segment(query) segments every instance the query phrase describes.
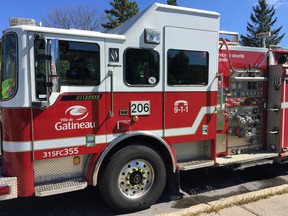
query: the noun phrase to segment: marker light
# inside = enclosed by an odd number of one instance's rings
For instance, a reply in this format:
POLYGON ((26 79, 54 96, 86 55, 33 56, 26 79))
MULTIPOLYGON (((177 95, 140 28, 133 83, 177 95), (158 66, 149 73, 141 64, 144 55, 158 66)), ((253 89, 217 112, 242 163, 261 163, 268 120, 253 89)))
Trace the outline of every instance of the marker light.
POLYGON ((139 118, 138 116, 134 116, 133 119, 134 122, 136 122, 140 119, 139 118))
POLYGON ((92 147, 96 145, 96 141, 95 136, 94 134, 90 134, 92 135, 87 135, 86 138, 86 146, 88 147, 92 147))
POLYGON ((79 156, 75 156, 74 158, 73 156, 73 165, 79 165, 80 163, 80 157, 79 156))
POLYGON ((159 30, 149 29, 145 29, 144 34, 145 39, 145 43, 156 44, 160 44, 160 32, 159 30))

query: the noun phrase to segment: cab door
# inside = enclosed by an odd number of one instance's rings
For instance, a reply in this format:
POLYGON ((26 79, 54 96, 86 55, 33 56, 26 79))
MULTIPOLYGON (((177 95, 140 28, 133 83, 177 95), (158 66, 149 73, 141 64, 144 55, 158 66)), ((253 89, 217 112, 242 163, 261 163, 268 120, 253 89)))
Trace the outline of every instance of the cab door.
POLYGON ((57 40, 57 35, 42 35, 39 37, 34 33, 30 35, 31 55, 30 66, 31 64, 31 86, 33 134, 33 141, 34 159, 38 160, 43 159, 48 159, 99 152, 101 145, 106 143, 105 120, 108 114, 106 112, 105 82, 104 61, 100 62, 100 54, 104 49, 104 39, 93 39, 78 37, 67 37, 61 36, 61 40, 57 40), (34 105, 41 104, 40 108, 34 105))
POLYGON ((217 80, 216 76, 217 68, 217 47, 218 39, 217 32, 189 29, 169 27, 165 27, 165 64, 166 68, 165 93, 164 132, 165 136, 170 143, 175 144, 184 143, 189 146, 186 153, 195 157, 202 156, 207 154, 204 150, 204 141, 208 139, 208 155, 211 157, 212 145, 216 135, 216 117, 215 113, 217 101, 217 80))

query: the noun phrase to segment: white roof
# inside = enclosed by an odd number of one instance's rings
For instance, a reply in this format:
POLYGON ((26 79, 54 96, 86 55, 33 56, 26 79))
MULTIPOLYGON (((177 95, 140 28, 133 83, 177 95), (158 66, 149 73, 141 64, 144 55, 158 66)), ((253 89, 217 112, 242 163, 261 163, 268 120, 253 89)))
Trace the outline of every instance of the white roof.
MULTIPOLYGON (((122 34, 122 35, 126 34, 129 29, 134 25, 138 28, 139 28, 139 22, 140 24, 146 21, 143 20, 147 19, 147 16, 151 16, 151 14, 159 12, 163 12, 170 13, 172 17, 173 13, 175 17, 177 20, 176 16, 181 14, 198 16, 214 18, 218 19, 221 15, 219 13, 210 11, 194 9, 185 7, 175 6, 164 4, 156 3, 152 4, 152 5, 136 15, 118 27, 111 31, 111 33, 118 34, 122 34)), ((178 19, 179 25, 181 25, 180 22, 184 22, 182 21, 184 20, 178 19)), ((153 22, 159 22, 159 20, 158 19, 153 22)), ((166 25, 168 24, 167 22, 166 25)))
POLYGON ((176 6, 173 6, 165 4, 154 3, 149 7, 136 15, 109 33, 105 33, 94 31, 85 30, 69 29, 71 30, 63 29, 53 28, 34 26, 14 26, 5 30, 7 31, 15 29, 18 29, 18 31, 27 31, 48 33, 70 35, 88 37, 119 40, 125 41, 129 31, 132 34, 140 28, 152 27, 161 28, 171 24, 171 25, 179 27, 200 29, 218 31, 219 29, 219 20, 220 14, 216 12, 207 11, 176 6))
POLYGON ((68 35, 79 36, 87 37, 100 38, 109 39, 122 40, 126 40, 126 38, 124 35, 112 34, 104 33, 96 31, 83 30, 73 29, 66 29, 54 28, 46 27, 32 26, 25 25, 21 26, 14 26, 7 29, 4 31, 12 31, 17 29, 19 31, 28 31, 40 33, 48 33, 68 35))

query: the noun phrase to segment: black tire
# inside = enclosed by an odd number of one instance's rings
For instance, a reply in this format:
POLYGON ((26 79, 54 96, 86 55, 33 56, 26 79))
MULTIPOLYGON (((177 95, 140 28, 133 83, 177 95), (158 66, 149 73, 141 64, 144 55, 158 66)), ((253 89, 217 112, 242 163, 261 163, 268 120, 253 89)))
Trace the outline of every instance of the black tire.
POLYGON ((153 204, 159 199, 166 185, 166 169, 162 158, 157 151, 145 145, 135 144, 137 145, 131 145, 117 151, 109 160, 105 167, 100 174, 99 179, 99 189, 102 196, 107 203, 109 205, 118 212, 125 213, 137 211, 149 208, 153 204))

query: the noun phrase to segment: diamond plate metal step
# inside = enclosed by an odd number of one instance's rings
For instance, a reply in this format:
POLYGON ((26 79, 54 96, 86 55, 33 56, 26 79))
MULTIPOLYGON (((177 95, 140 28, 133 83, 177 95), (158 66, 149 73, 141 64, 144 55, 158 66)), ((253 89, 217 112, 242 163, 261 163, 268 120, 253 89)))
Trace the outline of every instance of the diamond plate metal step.
POLYGON ((18 192, 17 177, 7 177, 3 176, 3 171, 2 162, 3 158, 1 154, 0 157, 0 201, 5 200, 13 199, 18 197, 18 192))
POLYGON ((238 164, 238 166, 236 166, 235 165, 234 170, 242 170, 246 168, 262 165, 269 164, 273 164, 274 162, 273 158, 268 158, 270 159, 264 159, 253 161, 246 162, 238 164))
POLYGON ((0 176, 0 190, 1 194, 3 192, 3 195, 0 195, 0 201, 4 200, 13 199, 18 197, 17 177, 6 177, 0 176), (2 191, 3 188, 4 190, 9 189, 6 192, 2 191))
MULTIPOLYGON (((223 157, 220 157, 216 158, 216 166, 225 166, 235 164, 239 164, 244 163, 251 162, 255 161, 257 164, 257 161, 265 160, 269 159, 273 160, 273 158, 275 158, 279 156, 279 154, 277 153, 271 153, 264 151, 256 151, 258 152, 244 153, 246 154, 231 155, 223 157)), ((256 163, 255 165, 257 165, 256 163)))
POLYGON ((73 180, 62 182, 39 185, 34 188, 35 190, 35 196, 37 196, 41 197, 53 195, 58 194, 75 191, 80 190, 81 190, 87 187, 87 183, 85 180, 81 179, 75 179, 73 180))
POLYGON ((189 170, 201 168, 214 166, 214 160, 209 159, 205 158, 199 158, 201 159, 197 159, 190 161, 186 162, 178 163, 179 170, 183 171, 187 171, 189 170))

